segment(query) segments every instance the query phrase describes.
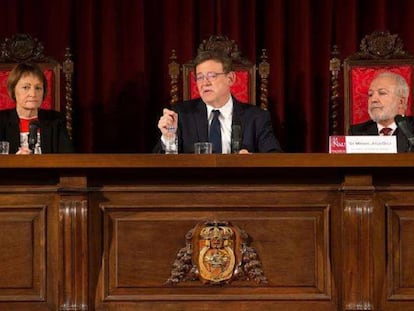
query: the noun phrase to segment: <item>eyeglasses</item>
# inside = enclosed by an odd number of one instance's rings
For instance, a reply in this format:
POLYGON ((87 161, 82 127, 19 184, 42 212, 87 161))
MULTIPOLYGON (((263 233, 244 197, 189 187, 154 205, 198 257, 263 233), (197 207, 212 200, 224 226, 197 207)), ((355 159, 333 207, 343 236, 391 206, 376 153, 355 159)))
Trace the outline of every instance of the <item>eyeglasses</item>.
POLYGON ((202 73, 196 75, 195 80, 195 81, 199 83, 203 81, 205 80, 203 79, 207 79, 208 81, 212 81, 216 80, 218 75, 227 74, 224 72, 220 73, 214 72, 207 72, 205 75, 202 73))

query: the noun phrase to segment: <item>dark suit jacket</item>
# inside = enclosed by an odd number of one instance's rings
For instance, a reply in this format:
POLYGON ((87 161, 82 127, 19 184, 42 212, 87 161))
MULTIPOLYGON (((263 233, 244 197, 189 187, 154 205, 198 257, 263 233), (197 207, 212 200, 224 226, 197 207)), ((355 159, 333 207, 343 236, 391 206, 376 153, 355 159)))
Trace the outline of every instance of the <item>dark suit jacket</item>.
MULTIPOLYGON (((378 130, 377 123, 371 120, 366 122, 354 125, 349 128, 349 135, 378 135, 378 130)), ((409 143, 407 137, 403 134, 401 130, 397 128, 393 135, 397 135, 397 150, 399 153, 408 152, 409 150, 409 143)), ((414 119, 411 117, 407 117, 408 125, 412 133, 414 133, 414 119)))
MULTIPOLYGON (((233 97, 233 123, 237 122, 241 125, 243 136, 241 149, 246 149, 250 152, 282 152, 280 145, 274 135, 270 117, 268 112, 252 105, 244 104, 240 103, 233 97)), ((178 122, 179 153, 194 153, 194 143, 209 141, 208 132, 208 124, 206 104, 199 98, 197 99, 180 103, 174 106, 173 110, 179 113, 178 122)), ((160 141, 154 149, 154 152, 162 153, 162 143, 160 141)))
MULTIPOLYGON (((59 112, 51 110, 44 110, 40 109, 38 113, 38 119, 40 124, 41 146, 42 153, 68 153, 73 152, 73 146, 66 129, 66 124, 64 115, 59 112)), ((9 151, 12 154, 17 152, 20 145, 20 131, 19 118, 15 109, 9 109, 0 111, 0 140, 10 142, 9 151)))

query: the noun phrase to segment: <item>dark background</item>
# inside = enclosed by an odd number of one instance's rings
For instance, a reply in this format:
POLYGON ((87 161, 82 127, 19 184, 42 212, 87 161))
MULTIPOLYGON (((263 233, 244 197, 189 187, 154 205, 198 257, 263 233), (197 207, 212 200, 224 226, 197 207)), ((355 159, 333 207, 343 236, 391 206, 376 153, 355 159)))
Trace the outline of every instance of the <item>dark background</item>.
POLYGON ((407 51, 414 53, 413 21, 414 17, 414 1, 404 0, 171 0, 2 0, 0 4, 0 38, 10 37, 16 33, 27 33, 43 42, 45 55, 52 56, 59 61, 64 60, 65 47, 70 47, 75 60, 74 141, 78 152, 150 153, 159 135, 156 124, 162 110, 169 102, 169 87, 168 64, 172 49, 176 49, 179 62, 192 59, 200 42, 213 34, 223 34, 236 41, 244 56, 252 60, 259 59, 262 47, 267 49, 271 68, 269 82, 269 110, 273 118, 275 132, 286 152, 326 152, 329 132, 329 62, 332 44, 339 44, 342 58, 357 51, 362 38, 376 30, 386 30, 400 35, 407 51))

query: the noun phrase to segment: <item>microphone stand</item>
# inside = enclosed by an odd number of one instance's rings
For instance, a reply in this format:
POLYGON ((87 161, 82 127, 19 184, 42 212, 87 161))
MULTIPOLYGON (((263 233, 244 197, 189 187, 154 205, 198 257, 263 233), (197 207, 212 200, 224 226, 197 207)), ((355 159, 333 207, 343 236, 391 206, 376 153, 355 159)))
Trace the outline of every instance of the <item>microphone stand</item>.
POLYGON ((412 152, 414 144, 414 136, 411 130, 406 117, 401 115, 396 115, 394 119, 398 127, 402 132, 407 139, 407 140, 409 144, 408 152, 412 152))

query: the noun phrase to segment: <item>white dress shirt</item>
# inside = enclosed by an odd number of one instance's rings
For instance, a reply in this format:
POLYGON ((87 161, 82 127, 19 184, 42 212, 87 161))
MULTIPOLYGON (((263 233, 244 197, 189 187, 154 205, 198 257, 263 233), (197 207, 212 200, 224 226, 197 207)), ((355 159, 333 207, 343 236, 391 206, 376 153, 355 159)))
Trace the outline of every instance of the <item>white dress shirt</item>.
MULTIPOLYGON (((386 127, 392 129, 392 133, 391 131, 390 135, 393 135, 395 131, 397 128, 397 126, 395 122, 386 127)), ((378 134, 379 136, 384 135, 381 132, 382 129, 385 128, 385 127, 381 125, 378 123, 377 122, 378 134)))
POLYGON ((218 109, 206 104, 209 127, 213 118, 212 110, 219 110, 220 112, 219 118, 221 126, 222 148, 222 153, 225 154, 231 153, 231 137, 232 123, 233 101, 231 95, 226 104, 218 109))

